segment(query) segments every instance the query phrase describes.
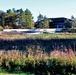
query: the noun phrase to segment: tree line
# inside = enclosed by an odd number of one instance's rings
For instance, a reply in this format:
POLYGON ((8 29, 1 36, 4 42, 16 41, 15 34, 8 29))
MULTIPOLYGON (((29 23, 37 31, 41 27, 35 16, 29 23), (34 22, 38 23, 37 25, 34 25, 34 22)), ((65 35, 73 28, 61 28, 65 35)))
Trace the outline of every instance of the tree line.
MULTIPOLYGON (((24 28, 28 29, 36 27, 35 26, 35 25, 31 11, 28 9, 25 10, 21 9, 17 9, 17 10, 15 8, 11 9, 6 10, 6 12, 5 12, 1 10, 0 11, 0 27, 7 28, 7 29, 11 29, 14 28, 12 29, 20 28, 24 28)), ((40 22, 38 27, 40 28, 41 26, 41 28, 45 27, 49 27, 49 22, 47 18, 48 17, 43 16, 40 14, 39 13, 38 20, 37 19, 38 23, 41 19, 42 21, 42 17, 44 21, 40 22), (42 27, 41 25, 42 23, 42 27), (47 25, 46 26, 46 24, 47 24, 47 25)))
MULTIPOLYGON (((14 8, 12 9, 5 10, 7 11, 5 12, 1 10, 0 11, 0 28, 3 27, 1 28, 13 29, 20 28, 25 29, 23 28, 28 29, 30 29, 35 27, 38 28, 47 28, 51 27, 49 26, 49 22, 53 22, 51 21, 49 21, 47 17, 42 15, 43 14, 39 14, 37 18, 37 22, 34 22, 32 14, 30 10, 28 9, 24 10, 21 8, 22 9, 17 9, 17 10, 14 8)), ((65 25, 67 25, 67 27, 74 26, 75 28, 76 24, 76 19, 72 16, 73 21, 71 22, 68 20, 66 20, 65 25)))
POLYGON ((12 10, 10 9, 5 12, 1 11, 0 12, 0 26, 2 26, 4 28, 11 28, 9 29, 14 28, 33 28, 34 26, 33 16, 32 15, 29 9, 24 10, 22 9, 17 9, 16 11, 14 7, 12 10))

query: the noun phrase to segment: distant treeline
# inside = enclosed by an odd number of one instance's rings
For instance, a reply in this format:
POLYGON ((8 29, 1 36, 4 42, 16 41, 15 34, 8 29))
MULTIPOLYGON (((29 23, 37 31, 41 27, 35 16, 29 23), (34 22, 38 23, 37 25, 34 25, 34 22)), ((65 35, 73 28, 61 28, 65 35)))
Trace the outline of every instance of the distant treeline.
MULTIPOLYGON (((28 29, 36 27, 39 28, 50 28, 50 23, 53 21, 51 20, 47 20, 49 19, 45 16, 44 16, 41 14, 38 15, 37 20, 38 21, 34 22, 34 16, 32 16, 32 14, 30 10, 29 9, 23 10, 22 8, 20 9, 16 9, 15 8, 11 9, 6 10, 6 12, 5 12, 1 10, 0 11, 0 30, 5 29, 3 28, 12 29, 24 28, 28 29)), ((66 20, 65 25, 67 25, 68 28, 71 24, 71 28, 72 26, 76 27, 76 19, 72 16, 73 21, 71 22, 68 20, 66 20)))
MULTIPOLYGON (((12 9, 5 10, 7 11, 5 12, 1 10, 0 13, 0 30, 2 30, 2 28, 13 29, 24 28, 28 29, 36 27, 35 26, 34 17, 32 15, 31 11, 28 9, 24 10, 21 8, 22 9, 17 9, 17 10, 14 8, 12 9)), ((37 21, 38 23, 39 21, 38 28, 49 28, 49 22, 47 17, 40 14, 39 15, 37 18, 38 18, 37 21)))

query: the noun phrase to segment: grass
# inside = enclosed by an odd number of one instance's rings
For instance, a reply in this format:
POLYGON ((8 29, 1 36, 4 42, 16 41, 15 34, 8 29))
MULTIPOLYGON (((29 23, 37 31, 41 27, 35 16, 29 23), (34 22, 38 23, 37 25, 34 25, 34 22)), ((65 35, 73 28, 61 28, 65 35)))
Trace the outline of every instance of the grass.
MULTIPOLYGON (((6 73, 8 74, 4 73, 0 73, 0 75, 35 75, 33 74, 10 74, 6 73)), ((70 75, 74 75, 76 74, 72 74, 70 75)), ((49 75, 50 75, 50 74, 49 73, 49 75)))
MULTIPOLYGON (((76 63, 76 55, 75 57, 76 53, 74 52, 72 52, 72 49, 69 53, 67 52, 63 53, 65 52, 56 51, 56 50, 48 54, 50 55, 48 57, 47 53, 44 53, 44 54, 40 51, 39 53, 39 51, 35 53, 30 50, 27 52, 29 53, 28 56, 29 61, 34 60, 38 60, 38 62, 40 58, 45 60, 46 62, 47 59, 54 58, 59 59, 61 62, 62 63, 66 64, 67 62, 67 64, 76 63)), ((0 39, 11 39, 9 40, 14 39, 25 39, 27 38, 31 39, 29 38, 34 39, 53 39, 55 38, 58 39, 56 38, 61 39, 76 39, 76 33, 56 33, 42 34, 44 33, 40 34, 12 34, 11 36, 11 33, 2 33, 4 34, 0 35, 0 39)), ((27 60, 24 59, 28 59, 26 57, 26 52, 22 53, 24 52, 14 51, 15 50, 11 51, 1 51, 0 49, 0 61, 4 60, 4 59, 8 61, 12 60, 10 61, 18 60, 16 61, 14 62, 19 64, 27 60), (20 63, 18 62, 17 61, 20 61, 20 63)), ((16 74, 14 73, 6 73, 2 72, 1 74, 0 72, 0 75, 33 75, 35 74, 25 73, 16 74)), ((7 66, 10 64, 6 64, 7 66)), ((75 74, 70 74, 73 75, 75 74)))
POLYGON ((33 75, 35 74, 23 73, 17 74, 7 73, 0 73, 0 75, 33 75))
MULTIPOLYGON (((60 68, 59 67, 59 71, 61 68, 62 70, 65 69, 64 70, 68 67, 70 66, 68 65, 72 66, 72 68, 74 67, 75 69, 74 65, 76 64, 76 55, 75 57, 76 52, 73 52, 70 48, 68 53, 68 51, 64 52, 63 51, 55 50, 49 53, 49 55, 45 52, 43 53, 42 51, 38 51, 34 53, 32 50, 32 53, 30 49, 28 52, 28 57, 26 57, 26 52, 19 51, 17 50, 18 51, 14 50, 9 51, 11 50, 7 51, 0 51, 1 55, 0 53, 0 66, 2 63, 1 62, 5 60, 6 62, 2 64, 6 65, 5 69, 7 66, 8 68, 7 69, 13 66, 9 63, 11 62, 15 65, 18 65, 19 66, 23 64, 25 66, 27 63, 27 66, 23 68, 27 68, 28 70, 29 66, 28 66, 30 63, 30 67, 32 71, 33 67, 32 69, 31 66, 34 67, 35 64, 39 65, 40 63, 43 64, 44 64, 43 67, 46 68, 44 67, 45 63, 48 65, 45 67, 49 66, 49 68, 53 67, 53 64, 57 69, 58 67, 57 66, 58 64, 60 68), (62 67, 60 65, 64 66, 64 68, 62 67)), ((14 72, 10 72, 12 73, 6 71, 4 72, 0 70, 0 75, 35 75, 30 73, 32 72, 27 73, 25 72, 26 73, 20 72, 15 72, 15 71, 13 68, 14 72)), ((75 75, 76 74, 76 73, 76 71, 73 69, 73 70, 75 74, 73 74, 71 73, 67 75, 75 75)), ((69 69, 69 71, 71 71, 70 68, 69 69)), ((56 68, 54 71, 57 70, 56 68)), ((36 65, 35 67, 37 68, 36 65)), ((49 73, 48 75, 50 75, 49 73)))
MULTIPOLYGON (((35 75, 33 74, 23 74, 25 73, 19 74, 14 74, 4 73, 0 73, 0 75, 35 75)), ((72 74, 70 75, 74 75, 76 74, 72 74)), ((50 75, 49 73, 48 75, 50 75)))
POLYGON ((24 74, 14 74, 4 73, 0 73, 0 75, 26 75, 24 74))
POLYGON ((51 33, 43 34, 45 33, 37 34, 12 34, 11 36, 11 33, 2 33, 4 34, 0 35, 0 38, 3 39, 24 39, 28 38, 31 39, 29 38, 34 39, 52 39, 56 38, 57 40, 57 38, 64 39, 76 39, 76 33, 51 33))

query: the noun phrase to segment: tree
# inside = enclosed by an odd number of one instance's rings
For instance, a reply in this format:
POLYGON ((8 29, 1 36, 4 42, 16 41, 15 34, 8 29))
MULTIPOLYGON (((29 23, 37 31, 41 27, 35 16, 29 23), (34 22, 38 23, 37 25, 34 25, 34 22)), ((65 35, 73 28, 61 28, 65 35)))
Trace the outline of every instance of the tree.
POLYGON ((49 21, 47 17, 40 14, 39 13, 38 19, 36 23, 36 27, 39 28, 49 28, 49 21))
POLYGON ((8 27, 6 28, 33 28, 34 27, 34 23, 32 15, 30 11, 31 10, 26 9, 24 12, 22 8, 20 9, 15 10, 15 8, 11 9, 13 10, 9 9, 5 12, 4 12, 0 10, 0 26, 4 27, 4 28, 8 27))
POLYGON ((40 21, 44 19, 43 15, 41 14, 39 14, 38 18, 37 16, 38 20, 36 21, 40 21))
POLYGON ((13 28, 17 28, 16 22, 18 17, 17 18, 17 13, 12 11, 10 8, 9 10, 7 10, 5 17, 5 25, 10 27, 13 28))
POLYGON ((71 16, 71 20, 74 20, 75 19, 73 15, 71 16))
POLYGON ((66 29, 67 28, 71 28, 72 26, 72 24, 70 20, 68 18, 65 22, 66 29))
POLYGON ((49 21, 47 17, 45 15, 44 17, 44 21, 43 19, 44 23, 44 28, 49 28, 49 21))
POLYGON ((75 27, 76 27, 76 19, 72 20, 72 26, 75 27))
POLYGON ((15 17, 17 17, 16 21, 17 25, 21 27, 22 29, 22 14, 23 16, 22 12, 23 14, 23 9, 21 8, 22 9, 18 9, 16 10, 17 16, 15 17))
POLYGON ((4 27, 5 21, 5 11, 4 13, 1 9, 0 11, 0 24, 3 28, 4 27))
POLYGON ((23 27, 27 29, 34 28, 34 24, 33 19, 31 12, 27 9, 26 8, 25 12, 22 13, 22 23, 23 27))

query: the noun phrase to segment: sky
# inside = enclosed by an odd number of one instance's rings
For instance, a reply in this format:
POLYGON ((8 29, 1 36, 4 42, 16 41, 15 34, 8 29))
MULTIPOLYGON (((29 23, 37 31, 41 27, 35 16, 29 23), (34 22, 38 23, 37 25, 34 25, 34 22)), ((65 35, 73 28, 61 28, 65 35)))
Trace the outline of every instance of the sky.
POLYGON ((72 14, 75 18, 76 16, 76 0, 0 0, 0 10, 2 10, 6 12, 6 10, 14 8, 17 9, 23 8, 21 9, 26 10, 26 8, 30 10, 34 18, 34 21, 36 21, 39 14, 41 14, 49 18, 60 17, 62 17, 71 18, 72 14))

